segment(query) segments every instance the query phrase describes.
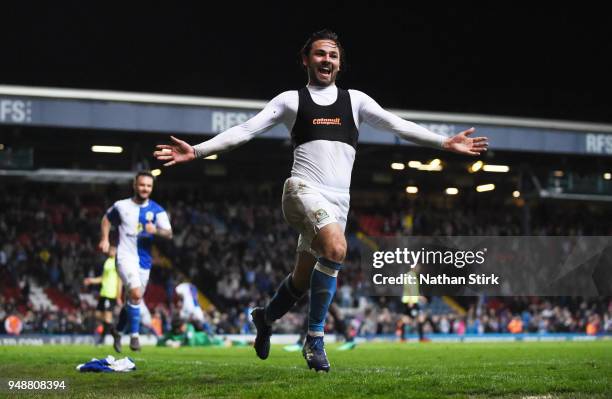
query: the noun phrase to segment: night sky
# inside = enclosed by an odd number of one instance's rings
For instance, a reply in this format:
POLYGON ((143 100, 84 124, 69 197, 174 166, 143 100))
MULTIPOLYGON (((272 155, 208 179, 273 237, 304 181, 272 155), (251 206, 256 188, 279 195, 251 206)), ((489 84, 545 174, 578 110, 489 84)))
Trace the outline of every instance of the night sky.
POLYGON ((285 90, 298 88, 305 83, 305 76, 298 66, 296 54, 311 32, 327 26, 337 32, 347 52, 348 69, 337 85, 362 90, 388 108, 491 114, 592 121, 612 123, 611 79, 612 63, 612 30, 607 12, 593 8, 521 8, 497 1, 484 8, 466 8, 462 5, 439 5, 435 8, 383 5, 378 2, 288 2, 256 7, 228 1, 223 9, 211 4, 202 8, 144 5, 139 10, 106 3, 94 6, 81 2, 55 2, 43 5, 2 5, 0 12, 0 84, 7 84, 136 91, 267 100, 285 90))

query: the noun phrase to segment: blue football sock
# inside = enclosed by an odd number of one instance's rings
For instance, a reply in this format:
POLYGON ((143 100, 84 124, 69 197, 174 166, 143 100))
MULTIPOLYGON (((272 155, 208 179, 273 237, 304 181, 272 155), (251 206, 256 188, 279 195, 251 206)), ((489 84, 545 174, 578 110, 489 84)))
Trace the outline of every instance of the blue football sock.
POLYGON ((132 334, 138 334, 140 326, 140 306, 131 304, 133 303, 128 303, 127 310, 128 315, 129 333, 132 334))
POLYGON ((320 258, 315 266, 311 278, 309 314, 308 327, 308 334, 312 336, 323 336, 324 332, 324 326, 327 312, 336 291, 336 278, 339 270, 341 269, 342 265, 324 258, 320 258))
POLYGON ((304 292, 299 291, 293 284, 292 279, 292 274, 289 274, 282 282, 275 294, 265 309, 265 318, 268 323, 271 323, 280 318, 290 310, 299 299, 303 296, 304 292))

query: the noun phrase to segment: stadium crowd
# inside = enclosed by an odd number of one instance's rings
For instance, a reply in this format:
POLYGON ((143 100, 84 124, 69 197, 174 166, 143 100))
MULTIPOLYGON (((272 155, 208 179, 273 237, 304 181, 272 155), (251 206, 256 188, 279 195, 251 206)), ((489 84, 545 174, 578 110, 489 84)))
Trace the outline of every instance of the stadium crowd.
MULTIPOLYGON (((524 209, 511 202, 502 204, 482 201, 458 201, 451 206, 420 199, 408 201, 398 199, 396 206, 357 208, 351 211, 347 228, 348 253, 345 271, 340 274, 336 299, 356 334, 367 336, 378 334, 395 334, 401 337, 416 330, 419 325, 430 333, 561 332, 612 333, 612 298, 524 297, 465 297, 460 301, 465 313, 446 306, 440 298, 421 297, 419 310, 402 302, 400 297, 369 297, 364 288, 365 276, 357 264, 361 246, 357 231, 370 235, 520 235, 529 232, 536 235, 612 235, 612 227, 596 218, 587 218, 567 209, 552 210, 543 206, 526 219, 524 209), (395 209, 383 213, 379 209, 395 209)), ((165 295, 150 304, 158 335, 168 329, 175 311, 174 286, 184 277, 192 281, 214 305, 207 312, 215 333, 236 333, 253 331, 247 316, 251 307, 267 302, 279 283, 291 269, 295 257, 296 235, 285 222, 277 205, 250 196, 234 195, 215 200, 202 190, 185 192, 156 192, 155 199, 166 206, 174 228, 174 239, 170 242, 159 242, 150 284, 160 287, 165 295)), ((95 329, 94 305, 82 299, 84 293, 92 292, 82 284, 83 278, 97 275, 105 258, 97 249, 100 216, 115 198, 110 196, 115 190, 100 191, 74 190, 56 186, 40 187, 20 184, 0 193, 0 321, 0 333, 5 332, 5 320, 16 314, 22 322, 22 333, 89 333, 95 329), (44 289, 48 296, 68 302, 55 311, 35 303, 35 289, 44 289)), ((291 312, 274 327, 280 332, 300 332, 304 312, 291 312)))

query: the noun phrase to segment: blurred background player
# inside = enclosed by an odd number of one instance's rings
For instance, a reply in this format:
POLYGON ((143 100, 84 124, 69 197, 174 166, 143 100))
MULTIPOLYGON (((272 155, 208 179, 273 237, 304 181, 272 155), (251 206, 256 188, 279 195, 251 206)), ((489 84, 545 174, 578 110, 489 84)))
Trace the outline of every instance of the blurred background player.
POLYGON ((180 306, 181 306, 179 315, 181 320, 188 323, 191 323, 209 334, 212 334, 210 327, 206 320, 204 313, 198 301, 198 292, 196 287, 192 284, 188 282, 183 282, 176 286, 175 291, 180 301, 180 306))
POLYGON ((119 236, 119 242, 117 250, 117 269, 123 283, 127 288, 127 315, 130 337, 130 350, 140 351, 139 333, 141 318, 142 299, 147 285, 152 264, 151 248, 155 236, 171 239, 173 234, 167 213, 160 205, 149 198, 153 189, 154 177, 149 171, 142 171, 137 173, 133 181, 134 197, 117 201, 107 211, 101 221, 101 240, 98 248, 107 254, 109 247, 109 234, 112 225, 118 226, 119 236))
POLYGON ((214 337, 206 332, 202 331, 197 331, 192 323, 186 321, 179 316, 175 316, 171 322, 171 329, 158 339, 157 346, 164 346, 177 348, 183 346, 216 346, 220 347, 227 346, 245 346, 246 342, 235 340, 230 341, 226 338, 214 337))
POLYGON ((413 277, 414 284, 405 283, 403 287, 403 294, 402 298, 403 308, 403 315, 397 321, 396 334, 402 342, 406 340, 406 337, 409 333, 413 324, 417 332, 419 338, 419 342, 428 342, 429 340, 425 336, 425 327, 426 323, 433 324, 428 314, 423 311, 423 307, 427 302, 427 298, 421 295, 420 286, 418 282, 418 276, 422 271, 422 265, 418 264, 405 273, 413 277))
POLYGON ((121 337, 112 321, 113 317, 113 312, 116 305, 122 306, 122 285, 116 269, 116 259, 117 247, 111 244, 108 251, 108 257, 104 263, 102 275, 95 277, 91 277, 85 278, 83 284, 86 286, 99 284, 101 285, 98 302, 95 314, 98 321, 102 322, 103 328, 98 343, 103 344, 107 333, 111 334, 114 341, 113 346, 117 352, 121 352, 120 341, 121 337))

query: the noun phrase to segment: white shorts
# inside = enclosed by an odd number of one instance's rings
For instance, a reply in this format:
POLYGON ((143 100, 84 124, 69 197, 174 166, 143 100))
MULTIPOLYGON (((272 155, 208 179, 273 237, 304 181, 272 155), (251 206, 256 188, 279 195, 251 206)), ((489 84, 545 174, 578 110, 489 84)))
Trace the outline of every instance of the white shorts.
POLYGON ((325 226, 331 223, 337 223, 345 230, 349 208, 350 196, 348 190, 342 190, 318 185, 296 177, 290 177, 285 181, 282 199, 282 209, 286 222, 300 233, 298 241, 297 251, 306 251, 312 253, 315 257, 319 255, 311 247, 312 241, 318 232, 325 226))
POLYGON ((129 290, 139 287, 141 288, 141 294, 144 298, 144 293, 149 280, 150 270, 141 268, 138 262, 117 259, 117 271, 124 285, 129 290))
POLYGON ((191 306, 193 307, 183 307, 180 312, 180 318, 188 322, 192 321, 196 321, 200 323, 204 323, 205 319, 201 307, 191 306))

